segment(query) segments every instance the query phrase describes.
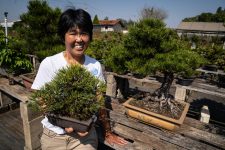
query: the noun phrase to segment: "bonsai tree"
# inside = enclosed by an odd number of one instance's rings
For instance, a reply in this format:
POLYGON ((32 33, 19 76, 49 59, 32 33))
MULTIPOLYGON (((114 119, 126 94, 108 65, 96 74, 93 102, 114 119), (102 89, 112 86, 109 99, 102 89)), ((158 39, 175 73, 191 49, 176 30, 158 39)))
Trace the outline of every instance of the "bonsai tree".
POLYGON ((104 100, 103 95, 105 91, 105 84, 94 76, 84 68, 80 66, 76 65, 71 66, 66 68, 61 69, 56 75, 54 79, 39 90, 34 92, 31 96, 31 100, 28 105, 34 109, 34 110, 43 112, 44 113, 52 113, 81 120, 81 121, 90 119, 98 110, 98 109, 104 105, 104 100))
MULTIPOLYGON (((172 101, 174 100, 169 91, 173 81, 176 75, 191 75, 196 71, 194 70, 204 63, 204 59, 199 55, 195 52, 190 49, 185 42, 178 38, 178 36, 175 31, 166 28, 164 23, 162 21, 154 19, 147 19, 139 21, 136 25, 131 27, 128 34, 125 38, 123 43, 122 48, 118 49, 124 52, 117 52, 120 54, 127 54, 116 58, 122 60, 126 60, 120 64, 124 64, 127 69, 132 72, 144 75, 154 74, 158 72, 164 74, 164 80, 160 88, 151 94, 147 94, 145 98, 147 100, 151 100, 159 102, 159 108, 162 109, 163 107, 168 108, 172 113, 176 114, 179 109, 177 109, 176 104, 172 101)), ((118 63, 116 62, 110 62, 113 63, 118 63)))
POLYGON ((224 51, 222 47, 222 45, 215 45, 212 47, 211 45, 207 45, 207 46, 204 45, 195 50, 207 60, 207 64, 210 65, 217 65, 221 67, 225 64, 224 62, 225 62, 223 58, 224 58, 224 51))

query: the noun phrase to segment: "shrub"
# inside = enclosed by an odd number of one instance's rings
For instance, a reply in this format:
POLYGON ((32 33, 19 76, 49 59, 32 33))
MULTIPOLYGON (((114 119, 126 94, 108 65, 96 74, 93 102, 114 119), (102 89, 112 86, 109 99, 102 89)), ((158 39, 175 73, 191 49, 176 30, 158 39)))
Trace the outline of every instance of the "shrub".
POLYGON ((39 90, 34 92, 31 96, 31 100, 28 105, 34 109, 34 110, 39 111, 46 113, 51 113, 58 114, 69 117, 81 120, 86 120, 92 117, 93 114, 97 112, 100 107, 104 105, 104 100, 103 95, 105 91, 105 84, 94 76, 84 68, 77 65, 74 65, 69 67, 61 69, 56 75, 54 79, 50 82, 45 84, 46 85, 39 90))

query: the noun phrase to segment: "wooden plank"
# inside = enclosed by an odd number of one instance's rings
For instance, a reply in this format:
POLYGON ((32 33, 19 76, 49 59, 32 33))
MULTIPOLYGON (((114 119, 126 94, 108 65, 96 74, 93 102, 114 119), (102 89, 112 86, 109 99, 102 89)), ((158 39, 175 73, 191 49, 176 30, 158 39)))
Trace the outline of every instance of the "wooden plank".
POLYGON ((224 149, 225 149, 225 137, 220 135, 214 134, 201 130, 197 129, 193 127, 188 126, 188 125, 183 124, 178 130, 177 128, 177 132, 178 132, 183 135, 187 137, 189 137, 196 140, 203 141, 206 143, 207 143, 216 147, 218 147, 224 149))
POLYGON ((1 90, 15 98, 23 102, 25 102, 29 100, 29 95, 32 93, 28 91, 25 88, 19 85, 8 85, 8 83, 7 79, 3 78, 0 78, 0 90, 1 90))
POLYGON ((116 124, 114 128, 113 129, 117 134, 122 135, 122 136, 132 140, 138 143, 144 144, 142 145, 136 145, 135 148, 145 149, 149 148, 150 149, 171 149, 175 150, 180 149, 178 146, 171 144, 161 140, 156 136, 149 134, 144 133, 141 131, 136 130, 126 126, 124 126, 120 124, 116 124))
POLYGON ((195 128, 201 130, 211 133, 224 136, 225 134, 225 127, 218 126, 214 124, 209 124, 201 123, 197 120, 187 117, 186 117, 184 121, 184 125, 185 124, 187 125, 195 128))
MULTIPOLYGON (((195 148, 198 149, 205 149, 206 147, 214 149, 218 149, 217 148, 212 146, 209 144, 205 144, 204 141, 198 141, 198 140, 187 137, 179 133, 175 132, 170 132, 166 130, 161 130, 148 125, 146 125, 137 121, 133 120, 130 118, 124 117, 124 115, 111 111, 110 114, 111 119, 117 123, 130 128, 144 132, 147 134, 154 135, 152 136, 158 137, 162 140, 168 142, 167 144, 171 143, 178 146, 182 148, 191 149, 195 148)), ((218 143, 217 146, 219 146, 218 143)))
POLYGON ((14 110, 13 110, 0 115, 0 149, 2 150, 6 149, 10 150, 10 149, 14 150, 14 149, 18 150, 22 150, 24 146, 24 136, 23 131, 22 120, 20 116, 20 112, 19 108, 14 110))
MULTIPOLYGON (((174 132, 170 132, 157 129, 138 122, 137 120, 132 120, 129 118, 124 117, 123 112, 124 114, 123 106, 113 103, 112 104, 114 110, 110 112, 110 116, 112 120, 125 126, 127 126, 136 130, 140 130, 141 131, 145 130, 145 132, 149 132, 149 134, 152 134, 161 138, 170 143, 173 143, 186 148, 190 147, 191 149, 190 145, 192 145, 192 147, 201 148, 210 147, 214 149, 217 149, 217 147, 223 148, 224 146, 225 141, 224 140, 224 136, 217 135, 207 131, 208 130, 202 130, 191 127, 192 124, 188 125, 183 125, 185 126, 181 129, 185 130, 185 128, 187 128, 186 132, 178 132, 180 131, 174 132), (195 132, 197 133, 193 133, 193 136, 189 136, 192 134, 191 130, 197 131, 195 132), (209 141, 207 137, 208 136, 212 138, 211 139, 209 141), (205 134, 206 136, 199 136, 205 134), (210 141, 212 140, 218 140, 216 141, 210 141)), ((195 124, 203 124, 200 122, 195 120, 195 124)), ((185 119, 186 121, 187 123, 187 119, 185 119)))

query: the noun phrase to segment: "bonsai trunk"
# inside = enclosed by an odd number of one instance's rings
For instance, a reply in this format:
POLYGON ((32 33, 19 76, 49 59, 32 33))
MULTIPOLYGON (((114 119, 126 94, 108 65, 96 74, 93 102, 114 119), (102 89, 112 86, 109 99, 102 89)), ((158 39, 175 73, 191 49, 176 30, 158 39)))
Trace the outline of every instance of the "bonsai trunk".
POLYGON ((177 103, 174 99, 174 98, 169 92, 171 86, 174 79, 174 74, 169 72, 165 72, 164 75, 164 80, 162 84, 159 89, 156 90, 153 94, 149 94, 145 96, 144 100, 149 100, 158 102, 155 106, 156 110, 158 107, 160 110, 161 111, 168 110, 173 114, 171 115, 177 116, 178 112, 181 111, 177 104, 177 103))
POLYGON ((174 75, 175 74, 166 72, 165 74, 164 72, 164 80, 162 84, 159 89, 156 90, 153 94, 153 96, 158 97, 158 99, 166 99, 171 98, 171 95, 169 93, 170 88, 174 79, 174 75))

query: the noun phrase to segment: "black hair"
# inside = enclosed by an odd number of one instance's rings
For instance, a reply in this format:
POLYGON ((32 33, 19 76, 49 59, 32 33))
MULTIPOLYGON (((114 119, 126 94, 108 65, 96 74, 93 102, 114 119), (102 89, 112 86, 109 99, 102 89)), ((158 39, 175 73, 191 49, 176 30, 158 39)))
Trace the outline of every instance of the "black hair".
POLYGON ((77 27, 83 31, 88 33, 90 37, 90 40, 92 40, 93 30, 93 25, 90 14, 84 10, 82 9, 68 8, 70 9, 68 9, 62 13, 59 19, 58 26, 58 34, 63 41, 65 40, 65 36, 66 32, 73 27, 77 27))

